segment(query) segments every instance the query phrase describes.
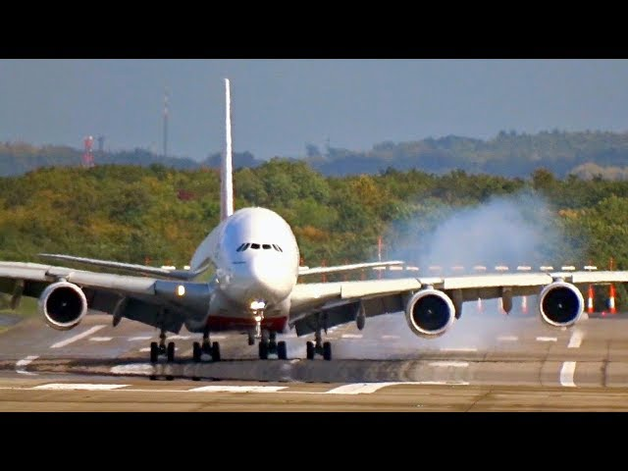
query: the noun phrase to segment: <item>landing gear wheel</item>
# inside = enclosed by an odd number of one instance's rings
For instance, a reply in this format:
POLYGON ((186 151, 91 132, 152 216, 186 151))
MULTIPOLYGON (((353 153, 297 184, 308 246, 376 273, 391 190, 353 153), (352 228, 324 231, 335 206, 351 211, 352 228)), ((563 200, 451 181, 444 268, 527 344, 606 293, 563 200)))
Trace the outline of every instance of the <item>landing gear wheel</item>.
POLYGON ((255 344, 255 340, 254 335, 250 334, 249 334, 248 339, 248 345, 251 346, 255 344))
POLYGON ((211 354, 213 362, 217 362, 221 360, 220 350, 219 343, 217 342, 213 342, 211 349, 211 354))
POLYGON ((169 342, 167 348, 167 360, 169 363, 174 362, 175 358, 175 343, 173 342, 169 342))
POLYGON ((201 346, 199 342, 194 342, 193 345, 193 361, 197 363, 201 362, 202 350, 201 346))
POLYGON ((267 360, 268 358, 268 343, 262 341, 260 342, 259 343, 259 358, 263 360, 267 360))
POLYGON ((309 340, 306 344, 306 357, 308 360, 312 360, 314 359, 315 351, 314 343, 310 341, 309 340))
POLYGON ((329 361, 332 359, 332 355, 331 344, 330 342, 324 342, 323 347, 323 356, 324 360, 329 361))
POLYGON ((281 360, 286 360, 287 358, 287 346, 285 341, 279 341, 277 344, 277 351, 278 359, 281 360))
POLYGON ((158 363, 159 349, 157 342, 151 342, 150 347, 150 362, 153 363, 158 363))

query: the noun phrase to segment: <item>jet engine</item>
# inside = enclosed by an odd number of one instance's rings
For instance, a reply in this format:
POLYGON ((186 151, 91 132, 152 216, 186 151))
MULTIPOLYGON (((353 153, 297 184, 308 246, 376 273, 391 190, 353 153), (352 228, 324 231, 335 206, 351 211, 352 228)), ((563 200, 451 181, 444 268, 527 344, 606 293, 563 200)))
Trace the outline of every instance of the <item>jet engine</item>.
POLYGON ((585 303, 582 295, 579 289, 572 284, 562 281, 556 281, 546 286, 541 292, 539 296, 539 308, 540 314, 543 320, 550 325, 560 327, 573 325, 579 320, 584 310, 585 303))
POLYGON ((39 312, 44 316, 47 323, 56 330, 68 330, 76 327, 87 313, 88 308, 86 298, 82 290, 75 284, 64 281, 60 281, 49 285, 42 293, 39 299, 38 306, 39 312))
POLYGON ((405 313, 408 324, 413 333, 421 337, 434 338, 443 334, 455 322, 455 308, 453 302, 444 292, 430 288, 419 291, 410 298, 406 306, 405 313))

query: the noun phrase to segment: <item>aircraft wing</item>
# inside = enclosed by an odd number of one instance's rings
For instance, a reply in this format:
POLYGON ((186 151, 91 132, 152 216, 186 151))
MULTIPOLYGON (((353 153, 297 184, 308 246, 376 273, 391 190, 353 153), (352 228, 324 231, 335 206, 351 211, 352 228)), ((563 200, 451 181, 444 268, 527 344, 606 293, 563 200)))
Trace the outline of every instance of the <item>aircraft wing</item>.
POLYGON ((194 271, 186 270, 178 270, 126 263, 104 260, 95 259, 59 254, 50 254, 40 253, 39 256, 53 260, 75 262, 95 266, 115 269, 133 272, 143 274, 168 278, 187 280, 193 279, 204 271, 206 266, 194 271))
POLYGON ((119 318, 125 317, 158 327, 165 323, 165 329, 178 334, 186 316, 203 316, 206 312, 212 288, 206 283, 197 283, 188 281, 166 280, 141 276, 129 276, 78 270, 64 267, 31 263, 11 262, 0 262, 0 292, 6 293, 12 296, 11 304, 14 308, 22 296, 39 298, 48 286, 59 281, 66 281, 80 287, 84 293, 88 304, 88 309, 112 314, 119 318))
POLYGON ((345 272, 377 267, 383 267, 399 265, 403 265, 404 261, 389 261, 385 262, 376 262, 352 264, 334 266, 324 267, 325 266, 311 268, 309 267, 299 267, 299 276, 319 274, 327 274, 345 272))
POLYGON ((319 283, 307 283, 297 284, 291 296, 290 324, 296 327, 298 336, 313 332, 317 315, 324 314, 326 327, 354 321, 359 311, 368 317, 405 310, 409 299, 416 293, 427 288, 440 291, 450 298, 457 311, 462 309, 462 302, 480 299, 493 299, 507 296, 511 297, 537 295, 546 287, 556 282, 565 282, 582 291, 587 284, 628 283, 628 271, 602 271, 598 272, 577 271, 573 272, 549 272, 471 275, 443 277, 425 277, 319 283))

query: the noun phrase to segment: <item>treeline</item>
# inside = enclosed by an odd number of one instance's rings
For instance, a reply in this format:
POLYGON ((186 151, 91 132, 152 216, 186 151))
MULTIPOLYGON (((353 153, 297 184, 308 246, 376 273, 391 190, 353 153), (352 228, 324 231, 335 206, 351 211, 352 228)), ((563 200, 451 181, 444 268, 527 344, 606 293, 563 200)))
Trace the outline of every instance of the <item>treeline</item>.
MULTIPOLYGON (((585 180, 573 175, 562 179, 545 169, 538 169, 526 178, 511 178, 455 171, 440 175, 411 170, 403 172, 390 168, 375 175, 326 177, 310 168, 306 163, 274 159, 255 168, 239 168, 235 173, 235 207, 266 206, 278 212, 290 223, 298 239, 304 264, 311 266, 378 260, 378 237, 384 238, 383 258, 402 257, 410 263, 475 264, 574 264, 580 267, 590 262, 606 269, 612 257, 616 268, 628 269, 628 181, 613 182, 600 179, 585 180)), ((217 170, 177 170, 155 164, 148 167, 103 165, 88 169, 73 167, 40 169, 21 176, 0 178, 0 260, 41 262, 37 252, 62 253, 141 264, 182 266, 188 263, 196 247, 219 220, 219 176, 217 170)))
MULTIPOLYGON (((546 168, 559 178, 574 174, 586 179, 601 175, 607 179, 625 179, 628 175, 628 134, 596 131, 568 132, 555 130, 531 134, 501 131, 494 139, 484 140, 453 136, 398 143, 389 141, 376 144, 368 151, 359 151, 328 146, 322 149, 310 143, 305 145, 305 156, 280 156, 287 160, 302 160, 317 171, 327 176, 341 176, 365 174, 376 175, 388 168, 404 171, 415 169, 429 173, 444 174, 454 170, 462 170, 468 173, 497 175, 512 178, 526 178, 538 168, 546 168)), ((21 143, 0 143, 0 176, 18 175, 44 166, 80 166, 82 151, 60 146, 36 147, 21 143)), ((186 158, 160 156, 142 148, 128 151, 94 153, 97 164, 139 165, 144 166, 160 164, 177 169, 217 168, 220 163, 220 152, 211 153, 201 162, 186 158)), ((234 168, 255 168, 263 163, 248 151, 234 154, 234 168)))

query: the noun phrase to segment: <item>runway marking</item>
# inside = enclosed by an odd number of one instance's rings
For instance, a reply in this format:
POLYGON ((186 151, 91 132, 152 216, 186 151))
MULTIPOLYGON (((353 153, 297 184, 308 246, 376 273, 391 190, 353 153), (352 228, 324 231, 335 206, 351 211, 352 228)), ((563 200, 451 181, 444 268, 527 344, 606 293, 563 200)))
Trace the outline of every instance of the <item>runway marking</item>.
POLYGON ((50 348, 61 348, 66 346, 74 342, 89 336, 101 329, 107 326, 104 325, 96 325, 85 331, 81 333, 62 341, 53 344, 50 348))
POLYGON ((130 337, 128 340, 129 341, 141 341, 150 340, 154 337, 150 336, 138 336, 134 337, 130 337))
POLYGON ((244 393, 257 392, 264 393, 268 393, 277 392, 287 388, 287 386, 226 386, 207 386, 195 388, 187 390, 189 392, 223 392, 244 393))
POLYGON ((111 341, 112 339, 112 337, 92 337, 88 340, 96 342, 104 342, 111 341))
POLYGON ((469 362, 455 361, 435 361, 429 363, 429 366, 438 367, 458 367, 460 368, 469 366, 469 362))
POLYGON ((574 375, 576 366, 576 362, 568 361, 570 362, 564 362, 560 372, 560 384, 565 387, 576 387, 574 380, 574 375))
POLYGON ((192 338, 192 336, 190 335, 174 335, 169 337, 168 336, 167 340, 188 340, 192 338))
POLYGON ((471 383, 464 381, 420 381, 416 382, 392 382, 370 383, 359 383, 343 385, 327 391, 323 394, 339 394, 346 395, 371 394, 383 388, 391 386, 402 385, 468 385, 471 383))
POLYGON ((33 375, 31 376, 38 375, 35 373, 26 371, 24 368, 37 358, 39 358, 40 357, 36 355, 32 355, 16 362, 16 371, 18 374, 27 375, 33 375))
POLYGON ((398 339, 401 337, 397 335, 382 335, 382 337, 380 338, 387 340, 398 339))
POLYGON ((51 383, 49 384, 42 385, 31 388, 31 389, 36 390, 77 390, 100 391, 106 391, 123 388, 129 385, 109 384, 69 383, 51 383))
POLYGON ((570 339, 570 341, 568 345, 568 348, 578 348, 582 345, 581 344, 584 337, 584 332, 575 329, 570 339))
POLYGON ((444 347, 439 349, 440 351, 449 352, 477 352, 478 349, 473 347, 450 348, 448 348, 444 347))
POLYGON ((360 339, 364 336, 361 334, 342 334, 341 338, 346 339, 360 339))
POLYGON ((503 342, 512 341, 517 341, 520 339, 516 336, 510 335, 505 335, 503 336, 498 336, 497 339, 499 341, 505 341, 503 342))
POLYGON ((542 342, 557 342, 557 337, 546 337, 540 336, 535 338, 537 339, 535 340, 542 342))

